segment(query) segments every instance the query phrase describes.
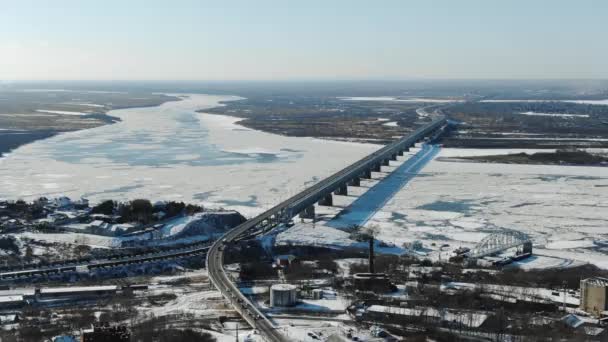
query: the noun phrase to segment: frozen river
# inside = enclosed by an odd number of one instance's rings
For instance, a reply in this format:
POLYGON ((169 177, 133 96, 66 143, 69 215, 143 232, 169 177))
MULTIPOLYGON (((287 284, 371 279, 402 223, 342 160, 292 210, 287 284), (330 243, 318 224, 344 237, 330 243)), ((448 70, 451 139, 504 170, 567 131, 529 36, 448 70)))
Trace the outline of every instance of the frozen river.
POLYGON ((124 200, 138 198, 148 198, 152 200, 176 200, 213 206, 231 207, 252 214, 276 203, 306 186, 360 158, 379 147, 372 145, 330 141, 308 138, 290 138, 247 129, 236 124, 237 118, 199 113, 194 111, 217 106, 222 101, 238 100, 238 97, 193 94, 184 97, 182 101, 169 102, 156 107, 115 110, 108 114, 122 118, 120 123, 92 129, 68 133, 20 147, 0 161, 0 198, 30 200, 41 196, 52 197, 64 195, 74 198, 83 196, 95 202, 105 199, 124 200))

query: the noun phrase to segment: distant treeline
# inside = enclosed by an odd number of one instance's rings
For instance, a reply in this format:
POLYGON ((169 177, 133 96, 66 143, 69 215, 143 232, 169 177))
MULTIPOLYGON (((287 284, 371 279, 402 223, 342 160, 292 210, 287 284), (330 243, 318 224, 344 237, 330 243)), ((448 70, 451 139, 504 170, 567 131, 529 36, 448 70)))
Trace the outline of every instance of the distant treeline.
POLYGON ((135 222, 139 222, 145 224, 157 221, 163 217, 172 217, 181 214, 192 214, 197 212, 201 212, 205 209, 199 205, 186 204, 182 202, 164 202, 154 205, 148 199, 137 199, 124 203, 111 200, 105 200, 92 208, 92 213, 110 215, 117 215, 121 218, 117 219, 120 223, 135 222), (159 215, 162 211, 163 216, 159 215))

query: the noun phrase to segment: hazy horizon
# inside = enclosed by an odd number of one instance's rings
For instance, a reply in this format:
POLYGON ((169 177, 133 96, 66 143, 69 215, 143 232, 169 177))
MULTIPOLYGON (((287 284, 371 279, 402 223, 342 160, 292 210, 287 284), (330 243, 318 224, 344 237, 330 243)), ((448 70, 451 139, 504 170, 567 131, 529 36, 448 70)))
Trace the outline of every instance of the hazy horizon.
POLYGON ((82 80, 95 81, 343 81, 376 80, 597 80, 608 79, 608 46, 602 42, 608 31, 604 21, 608 3, 590 0, 576 2, 539 0, 532 3, 520 0, 501 3, 473 0, 455 2, 444 0, 423 2, 383 1, 380 5, 361 1, 348 1, 292 3, 277 1, 252 2, 240 0, 221 5, 210 1, 178 0, 170 3, 162 1, 132 1, 125 3, 115 0, 100 2, 26 0, 7 4, 0 15, 0 80, 25 81, 53 80, 64 81, 82 80))

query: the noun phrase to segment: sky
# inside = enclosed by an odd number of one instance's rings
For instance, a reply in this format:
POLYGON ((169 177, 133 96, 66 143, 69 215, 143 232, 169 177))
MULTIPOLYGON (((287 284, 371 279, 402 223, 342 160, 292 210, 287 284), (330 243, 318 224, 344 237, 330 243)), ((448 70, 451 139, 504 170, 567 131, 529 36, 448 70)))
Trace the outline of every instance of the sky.
POLYGON ((302 80, 455 79, 562 79, 583 78, 608 79, 608 1, 602 0, 457 0, 377 0, 275 0, 170 0, 0 0, 0 80, 302 80))

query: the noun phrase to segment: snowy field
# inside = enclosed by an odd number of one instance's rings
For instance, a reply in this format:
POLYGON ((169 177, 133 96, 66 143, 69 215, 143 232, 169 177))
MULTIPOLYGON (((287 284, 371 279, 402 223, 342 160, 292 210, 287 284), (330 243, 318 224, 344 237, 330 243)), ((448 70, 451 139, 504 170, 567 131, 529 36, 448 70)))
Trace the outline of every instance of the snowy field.
POLYGON ((451 99, 429 98, 405 98, 386 96, 380 96, 378 97, 340 97, 339 100, 352 101, 368 101, 391 102, 398 102, 421 103, 445 103, 460 102, 464 102, 464 100, 458 99, 451 99))
MULTIPOLYGON (((376 230, 378 239, 388 244, 385 250, 404 251, 403 245, 418 240, 422 241, 425 248, 417 253, 432 259, 447 258, 450 253, 440 248, 443 244, 450 244, 450 249, 460 246, 473 246, 489 234, 505 229, 512 229, 524 232, 531 236, 535 245, 535 257, 517 264, 524 268, 565 267, 589 263, 608 268, 608 172, 608 168, 547 165, 522 165, 461 162, 453 158, 460 156, 486 155, 524 152, 527 150, 510 150, 442 149, 438 156, 425 166, 420 174, 395 193, 391 199, 367 221, 366 227, 376 230)), ((321 222, 299 224, 277 236, 277 243, 294 243, 298 241, 319 245, 352 246, 357 244, 344 229, 336 229, 330 217, 340 212, 341 208, 320 207, 321 222)), ((379 180, 362 183, 362 188, 349 187, 349 193, 360 194, 379 180)), ((352 197, 335 197, 338 206, 347 207, 356 200, 352 197)), ((380 174, 375 174, 376 179, 384 177, 380 174)))
POLYGON ((608 105, 608 99, 598 100, 552 100, 536 99, 532 100, 510 99, 491 99, 487 100, 482 100, 478 102, 495 103, 523 103, 530 102, 528 103, 541 102, 564 102, 581 104, 602 105, 608 105))
MULTIPOLYGON (((536 244, 536 254, 561 257, 592 263, 608 269, 608 256, 599 250, 608 236, 606 229, 608 222, 608 169, 599 167, 587 167, 540 165, 518 165, 452 162, 434 160, 427 165, 422 173, 397 194, 368 224, 380 226, 380 238, 399 244, 419 239, 426 244, 432 243, 471 246, 489 234, 504 229, 512 229, 528 233, 536 244), (567 256, 561 253, 565 250, 569 252, 567 256)), ((477 154, 479 151, 445 149, 438 156, 463 156, 477 154)), ((492 150, 483 150, 484 154, 492 154, 492 150)))
POLYGON ((236 124, 238 118, 194 112, 200 109, 215 107, 222 101, 239 100, 232 96, 199 95, 188 95, 181 101, 169 102, 157 107, 124 109, 112 111, 107 114, 122 118, 121 122, 92 129, 68 133, 20 147, 0 160, 0 198, 31 200, 40 196, 53 197, 64 195, 74 198, 84 196, 94 202, 106 199, 122 200, 145 198, 152 200, 176 200, 216 207, 224 207, 238 210, 247 216, 257 213, 377 149, 378 145, 339 142, 307 138, 292 138, 250 130, 236 124))

